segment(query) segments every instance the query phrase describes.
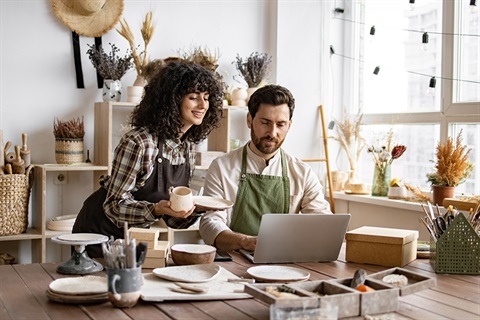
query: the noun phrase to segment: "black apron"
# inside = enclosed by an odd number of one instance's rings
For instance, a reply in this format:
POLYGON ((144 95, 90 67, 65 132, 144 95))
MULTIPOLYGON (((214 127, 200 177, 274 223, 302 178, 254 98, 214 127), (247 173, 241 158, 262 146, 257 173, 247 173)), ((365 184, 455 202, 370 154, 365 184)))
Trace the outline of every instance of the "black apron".
MULTIPOLYGON (((153 203, 169 199, 169 193, 168 189, 172 186, 188 186, 190 175, 189 151, 186 147, 185 155, 186 163, 179 165, 171 165, 169 160, 163 157, 163 143, 159 141, 158 146, 159 151, 155 161, 154 169, 151 175, 146 181, 144 186, 132 194, 135 200, 140 201, 147 201, 153 203)), ((106 235, 110 237, 112 235, 115 239, 124 237, 124 229, 118 227, 108 218, 104 212, 103 205, 106 199, 107 191, 104 187, 101 187, 87 198, 84 203, 82 208, 77 217, 71 233, 94 233, 106 235)), ((89 256, 95 258, 103 257, 101 245, 90 245, 85 247, 89 256)), ((129 227, 149 227, 148 223, 141 225, 132 225, 129 227)))

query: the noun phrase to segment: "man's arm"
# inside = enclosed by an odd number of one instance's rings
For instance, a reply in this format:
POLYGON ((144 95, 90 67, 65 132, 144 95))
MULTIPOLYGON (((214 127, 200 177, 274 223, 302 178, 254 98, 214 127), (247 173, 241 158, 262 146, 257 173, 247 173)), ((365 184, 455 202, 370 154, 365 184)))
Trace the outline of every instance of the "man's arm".
POLYGON ((246 235, 234 232, 230 230, 223 230, 216 238, 214 244, 217 248, 227 251, 242 249, 248 250, 250 251, 254 251, 256 245, 257 237, 251 236, 246 235))

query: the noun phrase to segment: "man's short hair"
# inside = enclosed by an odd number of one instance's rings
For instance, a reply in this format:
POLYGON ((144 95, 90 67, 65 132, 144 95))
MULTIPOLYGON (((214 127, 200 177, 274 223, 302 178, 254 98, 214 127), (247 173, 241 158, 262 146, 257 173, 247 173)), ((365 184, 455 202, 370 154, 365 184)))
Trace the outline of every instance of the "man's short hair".
POLYGON ((295 100, 292 95, 290 91, 286 88, 279 85, 266 85, 256 90, 251 96, 248 103, 248 109, 253 119, 254 118, 261 104, 269 104, 275 106, 287 104, 290 112, 290 116, 289 119, 292 119, 295 106, 295 100))

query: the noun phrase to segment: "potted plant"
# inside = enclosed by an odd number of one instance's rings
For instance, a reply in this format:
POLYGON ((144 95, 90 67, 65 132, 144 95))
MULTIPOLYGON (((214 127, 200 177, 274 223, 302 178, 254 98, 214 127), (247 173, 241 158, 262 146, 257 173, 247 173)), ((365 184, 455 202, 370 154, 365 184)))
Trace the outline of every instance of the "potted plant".
POLYGON ((237 53, 236 59, 233 63, 238 71, 247 84, 248 88, 247 89, 248 92, 247 101, 251 94, 260 86, 264 85, 269 75, 270 69, 270 64, 272 60, 272 57, 266 53, 253 52, 250 56, 246 58, 241 58, 237 53))
POLYGON ((427 181, 432 185, 433 199, 433 204, 443 205, 443 199, 454 197, 454 191, 455 187, 464 182, 471 174, 474 168, 473 164, 468 160, 468 156, 472 149, 467 149, 467 146, 462 145, 462 131, 460 131, 456 139, 455 143, 450 136, 445 143, 439 142, 436 148, 436 160, 434 161, 436 170, 435 172, 427 174, 427 181))
POLYGON ((120 101, 121 97, 121 84, 120 80, 133 65, 133 54, 127 50, 126 54, 122 57, 118 55, 120 49, 114 44, 110 43, 111 49, 110 53, 105 52, 102 46, 89 45, 87 52, 90 60, 97 71, 104 80, 103 91, 102 95, 104 101, 120 101))
POLYGON ((53 133, 55 137, 55 153, 57 164, 70 164, 83 162, 84 146, 83 138, 85 134, 83 117, 81 118, 75 118, 65 121, 60 120, 57 118, 54 119, 54 124, 53 133))

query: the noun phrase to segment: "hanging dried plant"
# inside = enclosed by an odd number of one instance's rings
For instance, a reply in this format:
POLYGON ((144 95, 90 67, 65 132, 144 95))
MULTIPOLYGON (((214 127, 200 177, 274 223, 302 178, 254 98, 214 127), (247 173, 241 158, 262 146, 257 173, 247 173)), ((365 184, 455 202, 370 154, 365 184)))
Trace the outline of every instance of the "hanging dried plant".
POLYGON ((458 135, 455 144, 450 136, 445 143, 439 142, 436 149, 436 157, 435 164, 436 172, 427 174, 428 181, 433 185, 438 185, 455 187, 464 182, 471 174, 474 168, 473 164, 468 160, 468 156, 472 149, 467 150, 467 146, 462 145, 462 131, 460 131, 458 135))
POLYGON ((64 121, 60 120, 57 118, 54 119, 54 126, 53 133, 56 139, 81 139, 85 136, 84 123, 83 115, 82 118, 74 118, 70 120, 64 121))
POLYGON ((249 87, 252 88, 261 86, 267 79, 269 75, 269 66, 273 58, 266 53, 253 52, 249 57, 244 60, 237 54, 236 60, 233 63, 249 87))

